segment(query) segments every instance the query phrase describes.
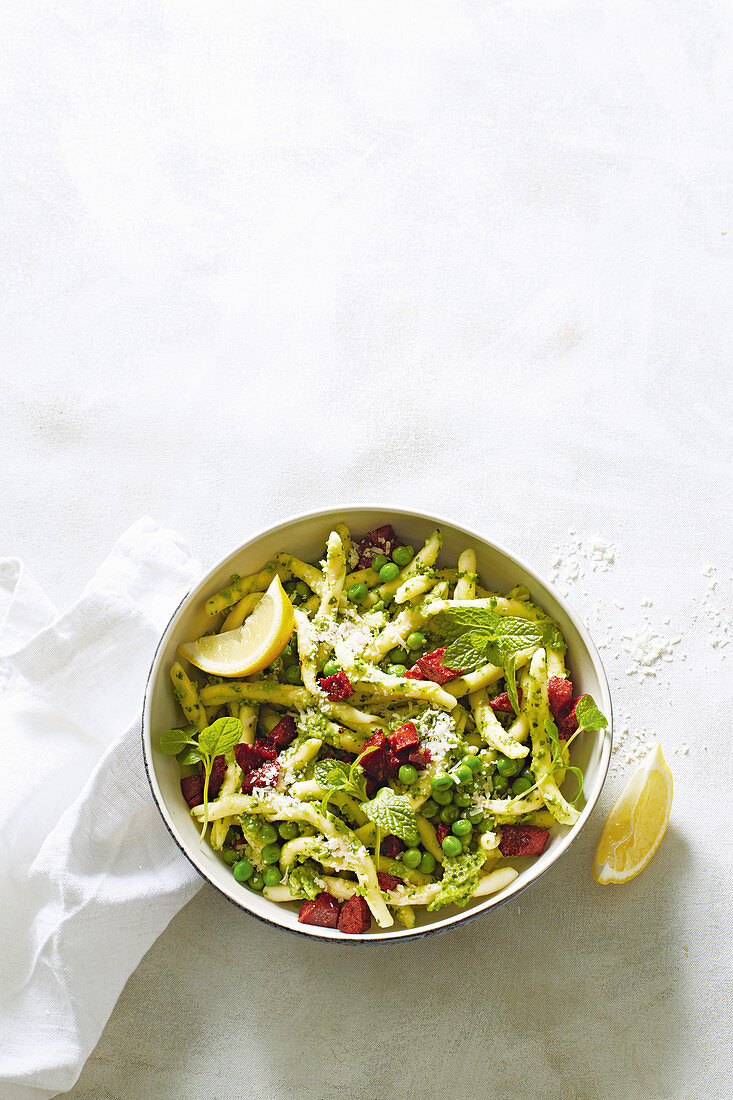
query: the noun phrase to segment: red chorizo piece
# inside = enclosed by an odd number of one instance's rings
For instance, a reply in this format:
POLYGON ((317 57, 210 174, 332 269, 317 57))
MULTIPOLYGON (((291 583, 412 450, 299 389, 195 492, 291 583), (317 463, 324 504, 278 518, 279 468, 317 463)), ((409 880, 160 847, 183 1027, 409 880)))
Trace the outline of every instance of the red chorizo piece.
POLYGON ((441 823, 436 826, 436 834, 438 843, 442 845, 442 841, 449 835, 451 835, 451 830, 446 824, 441 823))
POLYGON ((400 544, 391 525, 386 524, 370 532, 361 540, 357 543, 356 548, 358 555, 358 568, 362 569, 370 567, 374 557, 380 554, 389 558, 396 547, 400 544))
MULTIPOLYGON (((495 712, 514 714, 514 709, 509 699, 507 692, 502 692, 488 702, 490 706, 495 712)), ((518 688, 518 699, 521 704, 521 689, 518 688)))
POLYGON ((397 886, 402 884, 403 880, 391 874, 383 872, 378 872, 377 875, 380 890, 387 891, 395 889, 397 886))
POLYGON ((214 757, 209 781, 208 796, 210 798, 216 797, 222 785, 225 776, 227 764, 224 754, 214 757))
POLYGON ((452 670, 442 665, 442 659, 447 647, 441 647, 418 659, 416 665, 424 674, 422 678, 430 680, 440 685, 444 684, 462 675, 463 669, 452 670))
POLYGON ((180 783, 183 796, 191 809, 203 802, 203 777, 200 775, 194 775, 181 779, 180 783))
POLYGON ((287 715, 278 722, 269 735, 269 738, 279 750, 288 746, 296 736, 297 731, 294 716, 287 715))
POLYGON ((345 701, 353 695, 353 688, 349 679, 342 670, 332 675, 318 680, 320 688, 325 692, 330 701, 339 702, 345 701))
POLYGON ((559 714, 557 718, 557 722, 558 732, 560 740, 567 740, 575 733, 578 728, 578 722, 576 714, 576 707, 582 696, 573 699, 559 714))
POLYGON ((355 894, 343 904, 338 917, 337 926, 340 931, 346 934, 358 935, 367 932, 371 926, 371 913, 368 905, 362 896, 355 894))
POLYGON ((392 834, 389 834, 383 838, 381 849, 381 855, 387 858, 398 860, 401 854, 405 849, 405 844, 400 838, 392 834))
POLYGON ((554 676, 549 678, 548 683, 548 699, 550 708, 552 713, 555 718, 570 704, 573 692, 573 685, 571 681, 564 677, 554 676))
POLYGON ((501 854, 506 857, 537 856, 541 854, 545 847, 549 835, 549 831, 533 825, 516 824, 518 825, 506 825, 501 828, 499 847, 501 854))
POLYGON ((414 765, 418 771, 424 770, 431 761, 431 755, 430 750, 426 748, 422 749, 414 749, 408 753, 406 758, 408 762, 414 765))
POLYGON ((336 928, 338 923, 340 905, 336 899, 325 891, 317 895, 315 899, 304 901, 299 908, 298 922, 328 928, 336 928))
POLYGON ((411 749, 419 744, 419 738, 417 730, 415 726, 412 722, 407 722, 394 731, 389 738, 391 748, 394 752, 399 754, 405 750, 411 749))

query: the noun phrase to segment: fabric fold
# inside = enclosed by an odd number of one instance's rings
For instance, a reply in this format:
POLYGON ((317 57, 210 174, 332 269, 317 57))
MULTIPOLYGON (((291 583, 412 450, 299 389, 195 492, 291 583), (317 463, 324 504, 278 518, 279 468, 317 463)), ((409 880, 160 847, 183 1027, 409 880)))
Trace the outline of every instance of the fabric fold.
POLYGON ((125 532, 83 592, 77 604, 61 616, 16 559, 0 561, 0 721, 7 765, 0 779, 0 879, 4 896, 0 908, 0 933, 5 950, 0 969, 0 1096, 18 1100, 48 1098, 73 1086, 131 972, 179 908, 198 890, 201 881, 167 832, 151 796, 142 758, 139 714, 148 670, 161 630, 200 570, 179 536, 145 518, 125 532))

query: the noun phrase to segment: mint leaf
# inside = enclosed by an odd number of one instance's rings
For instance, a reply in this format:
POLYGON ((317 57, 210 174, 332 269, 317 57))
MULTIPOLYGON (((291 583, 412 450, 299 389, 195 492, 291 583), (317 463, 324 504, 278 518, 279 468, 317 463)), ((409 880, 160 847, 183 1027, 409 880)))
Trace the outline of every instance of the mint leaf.
POLYGON ((240 720, 232 717, 224 717, 217 720, 201 732, 198 741, 198 746, 201 752, 213 756, 223 754, 230 750, 239 742, 243 728, 240 720))
POLYGON ((181 766, 190 766, 201 762, 203 758, 201 753, 197 746, 189 746, 181 752, 177 754, 177 760, 181 766))
POLYGON ((350 786, 349 771, 349 765, 342 761, 335 759, 325 759, 317 762, 314 767, 313 778, 324 788, 328 790, 340 790, 350 786))
POLYGON ((395 835, 412 847, 420 841, 415 812, 409 799, 405 796, 395 794, 389 786, 380 790, 375 798, 362 804, 361 808, 370 821, 378 828, 387 833, 395 835))
POLYGON ((483 632, 493 632, 500 617, 497 613, 485 608, 449 608, 441 611, 433 618, 432 625, 436 632, 447 642, 451 642, 467 631, 476 630, 483 632))
POLYGON ((472 672, 486 663, 485 653, 487 645, 491 640, 491 636, 477 631, 470 631, 461 635, 447 647, 441 661, 444 667, 453 670, 460 670, 464 672, 472 672))
POLYGON ((192 744, 192 738, 195 731, 193 726, 187 726, 186 728, 180 729, 170 729, 163 732, 160 736, 160 748, 162 752, 168 755, 177 755, 188 746, 192 744))
POLYGON ((542 645, 546 647, 557 651, 564 652, 567 648, 564 638, 557 623, 552 620, 544 620, 536 624, 540 627, 542 634, 542 645))
POLYGON ((526 650, 539 648, 543 641, 543 633, 538 624, 529 620, 512 617, 503 617, 496 628, 496 634, 500 641, 500 645, 506 656, 526 650))
POLYGON ((576 706, 575 713, 578 723, 578 727, 579 731, 584 730, 596 731, 604 729, 608 726, 608 722, 604 715, 602 714, 591 696, 586 694, 581 697, 576 706))

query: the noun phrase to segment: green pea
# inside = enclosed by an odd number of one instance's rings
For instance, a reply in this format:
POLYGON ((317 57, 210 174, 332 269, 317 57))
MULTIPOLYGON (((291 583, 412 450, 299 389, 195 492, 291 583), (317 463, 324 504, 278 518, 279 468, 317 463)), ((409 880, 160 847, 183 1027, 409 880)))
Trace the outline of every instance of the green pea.
POLYGON ((511 777, 518 774, 523 766, 522 760, 513 760, 501 754, 496 758, 496 768, 500 775, 507 777, 511 777))
POLYGON ((396 647, 387 654, 387 661, 394 664, 401 664, 405 665, 410 659, 408 652, 404 649, 400 647, 396 647))
POLYGON ((252 815, 243 819, 243 828, 252 833, 258 834, 261 826, 261 820, 256 816, 252 815))
POLYGON ((425 874, 432 874, 436 866, 436 861, 433 855, 428 852, 423 852, 419 866, 420 871, 425 874))
POLYGON ((445 806, 451 803, 453 799, 453 795, 451 790, 434 790, 432 796, 434 801, 441 806, 445 806))
POLYGON ((483 817, 483 811, 479 809, 469 811, 466 816, 471 823, 475 825, 482 821, 483 817))
POLYGON ((471 805, 473 801, 473 796, 470 794, 461 792, 457 792, 454 796, 453 801, 458 807, 465 808, 471 805))
POLYGON ((456 856, 461 854, 463 850, 463 846, 459 838, 452 835, 448 835, 442 840, 441 847, 444 853, 449 856, 456 856))
POLYGON ((406 643, 409 650, 417 650, 425 646, 427 641, 424 635, 419 632, 412 632, 407 636, 406 643))
POLYGON ((223 854, 223 859, 226 865, 233 866, 239 859, 239 853, 233 849, 224 849, 223 854))
POLYGON ((472 824, 467 818, 460 818, 453 822, 451 827, 454 834, 460 837, 468 837, 472 832, 472 824))
POLYGON ((281 852, 281 846, 275 843, 268 843, 263 847, 261 855, 262 861, 266 864, 273 864, 279 861, 281 852))
POLYGON ((236 880, 241 883, 247 882, 252 876, 254 872, 254 868, 252 864, 249 860, 243 859, 233 865, 233 874, 236 880))
POLYGON ((348 600, 354 603, 362 603, 367 596, 368 592, 367 586, 362 582, 350 586, 346 592, 348 600))
POLYGON ((379 554, 374 556, 371 563, 371 567, 375 572, 379 573, 382 568, 390 561, 385 555, 379 554))
POLYGON ((284 670, 284 676, 285 682, 294 686, 302 684, 302 677, 299 664, 294 664, 284 670))
POLYGON ((482 818, 482 820, 478 823, 477 827, 477 831, 482 834, 488 832, 493 831, 494 827, 494 823, 492 819, 488 818, 482 818))
POLYGON ((407 669, 406 665, 400 663, 396 664, 387 664, 387 670, 388 674, 399 677, 403 677, 407 669))
POLYGON ((527 792, 533 787, 533 781, 529 778, 525 776, 519 776, 512 782, 512 793, 515 795, 521 795, 527 792))
POLYGON ((471 836, 462 838, 462 850, 464 854, 470 851, 471 836))
POLYGON ((259 892, 263 889, 264 883, 263 875, 255 872, 249 880, 249 887, 254 890, 259 892))
POLYGON ((507 792, 509 786, 509 782, 507 778, 496 773, 493 778, 493 792, 497 794, 501 795, 507 792))
POLYGON ((450 790, 453 786, 453 781, 450 775, 444 774, 433 777, 431 781, 431 786, 433 791, 441 791, 450 790))
POLYGON ((417 869, 421 861, 422 855, 420 849, 413 847, 414 848, 409 848, 402 853, 401 859, 405 866, 412 869, 417 869))
POLYGON ((531 779, 533 784, 536 778, 533 772, 531 762, 524 765, 520 774, 521 777, 527 777, 531 779))
POLYGON ((270 844, 276 841, 278 833, 275 825, 269 822, 264 822, 261 827, 260 832, 260 838, 264 844, 270 844))
POLYGON ((278 885, 281 879, 281 874, 279 868, 272 866, 265 868, 263 876, 264 885, 270 887, 278 885))
POLYGON ((460 784, 465 784, 470 782, 473 778, 473 771, 467 764, 461 763, 453 770, 452 774, 457 782, 460 784))
POLYGON ((396 579, 399 573, 399 567, 390 561, 379 569, 379 577, 382 582, 390 582, 396 579))
POLYGON ((440 816, 441 821, 450 825, 460 817, 460 811, 458 807, 452 805, 448 805, 441 811, 440 816))
POLYGON ((476 755, 470 755, 468 754, 463 757, 461 764, 470 768, 473 773, 476 774, 482 770, 482 764, 476 755))
POLYGON ((283 587, 287 594, 292 597, 295 596, 296 590, 296 582, 292 580, 285 582, 283 587))
POLYGON ((436 802, 433 798, 429 798, 423 803, 418 812, 428 818, 433 816, 437 811, 438 807, 436 802))
POLYGON ((284 665, 287 667, 298 664, 298 656, 293 647, 290 643, 285 648, 281 655, 284 665))
POLYGON ((408 764, 400 766, 398 774, 399 780, 404 784, 409 786, 416 782, 418 775, 417 769, 413 765, 408 764))
POLYGON ((295 585, 295 592, 300 598, 304 600, 310 597, 311 593, 311 590, 307 583, 303 580, 298 580, 295 585))
POLYGON ((329 677, 339 672, 340 670, 338 663, 330 659, 323 667, 323 672, 324 676, 329 677))
POLYGON ((278 831, 281 837, 285 840, 293 839, 299 835, 299 828, 296 822, 286 821, 279 824, 278 831))
POLYGON ((412 547, 408 546, 399 546, 392 552, 392 561, 402 568, 410 562, 414 555, 414 551, 412 547))

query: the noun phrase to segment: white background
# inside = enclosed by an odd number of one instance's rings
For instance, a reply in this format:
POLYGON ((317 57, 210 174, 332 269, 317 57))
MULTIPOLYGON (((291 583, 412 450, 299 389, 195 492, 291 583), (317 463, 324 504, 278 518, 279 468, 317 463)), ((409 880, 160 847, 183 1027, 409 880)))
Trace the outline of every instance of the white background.
POLYGON ((548 576, 579 557, 583 574, 563 586, 605 647, 620 743, 660 739, 676 780, 672 823, 662 849, 642 877, 618 890, 594 885, 589 862, 603 818, 631 768, 619 754, 593 819, 570 853, 518 902, 455 932, 395 949, 308 945, 256 923, 206 888, 177 916, 132 977, 72 1096, 78 1100, 241 1098, 437 1099, 451 1093, 502 1100, 694 1100, 729 1096, 729 855, 724 811, 730 785, 730 571, 731 27, 726 3, 563 0, 459 3, 48 2, 3 4, 0 341, 4 552, 21 555, 59 607, 70 604, 123 528, 145 512, 182 532, 206 566, 258 528, 296 511, 372 499, 443 513, 504 543, 548 576), (682 640, 650 676, 631 675, 622 635, 647 630, 682 640), (614 547, 611 568, 594 570, 585 555, 596 540, 614 547))

